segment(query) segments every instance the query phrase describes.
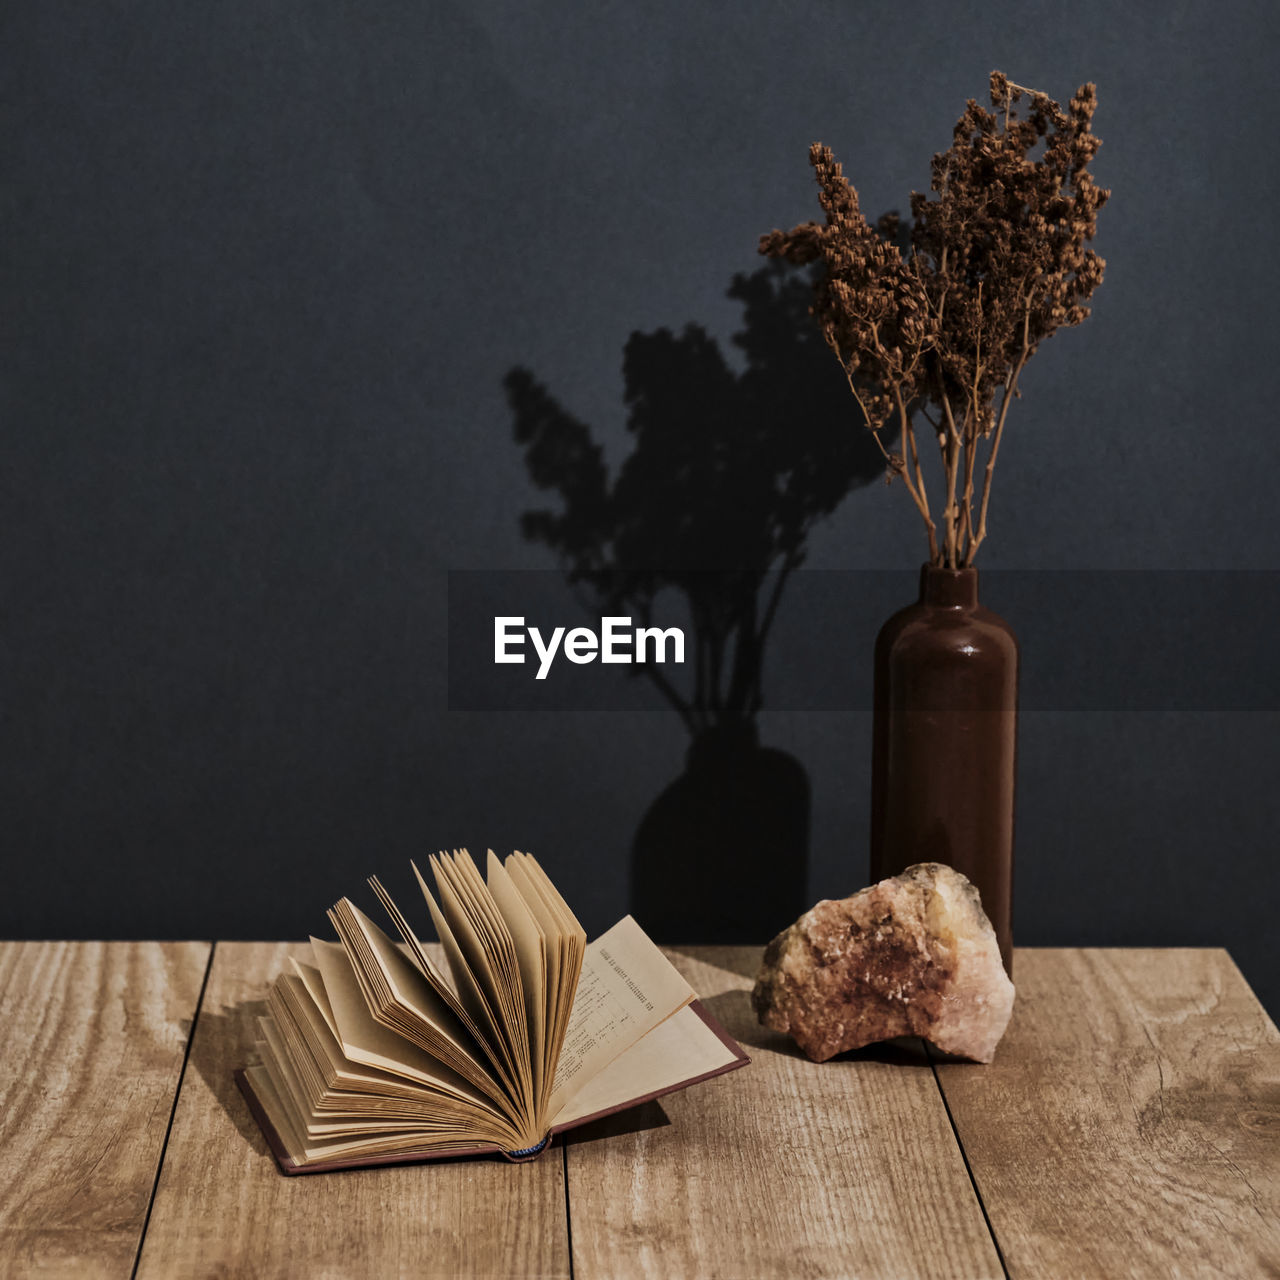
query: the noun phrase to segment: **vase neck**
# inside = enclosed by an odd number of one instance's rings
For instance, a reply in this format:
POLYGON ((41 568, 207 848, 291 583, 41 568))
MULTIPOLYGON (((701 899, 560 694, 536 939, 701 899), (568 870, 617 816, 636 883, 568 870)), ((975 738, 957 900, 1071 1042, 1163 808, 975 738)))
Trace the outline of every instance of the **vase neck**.
POLYGON ((920 604, 941 608, 973 609, 978 605, 978 571, 974 567, 951 569, 925 564, 921 569, 920 590, 920 604))

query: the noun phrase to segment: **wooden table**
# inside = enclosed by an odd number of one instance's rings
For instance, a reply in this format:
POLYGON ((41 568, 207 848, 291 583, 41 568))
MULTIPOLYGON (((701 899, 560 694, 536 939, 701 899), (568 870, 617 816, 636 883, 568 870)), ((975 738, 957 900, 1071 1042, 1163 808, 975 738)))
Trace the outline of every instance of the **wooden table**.
POLYGON ((1216 950, 1022 950, 1016 958, 1017 1009, 994 1065, 936 1063, 912 1041, 813 1065, 754 1023, 747 997, 759 954, 754 948, 671 948, 669 955, 753 1056, 752 1066, 604 1123, 531 1165, 468 1161, 289 1179, 279 1176, 230 1078, 247 1054, 267 981, 284 965, 290 944, 192 943, 0 943, 0 1135, 0 1274, 80 1277, 372 1277, 405 1276, 742 1277, 1259 1276, 1280 1274, 1280 1037, 1227 954, 1216 950))

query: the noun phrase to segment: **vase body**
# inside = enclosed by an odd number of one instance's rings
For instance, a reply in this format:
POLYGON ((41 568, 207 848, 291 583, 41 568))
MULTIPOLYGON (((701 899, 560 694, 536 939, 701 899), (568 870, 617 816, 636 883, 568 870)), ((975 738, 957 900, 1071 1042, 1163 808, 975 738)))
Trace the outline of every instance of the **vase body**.
POLYGON ((690 746, 684 772, 664 789, 645 813, 632 845, 631 900, 633 914, 654 941, 678 944, 695 942, 763 944, 792 923, 809 905, 807 895, 810 795, 807 775, 798 761, 785 752, 760 746, 753 722, 718 725, 701 733, 690 746))
POLYGON ((979 604, 977 569, 948 570, 927 565, 922 569, 919 601, 893 615, 880 631, 875 647, 871 830, 871 876, 873 883, 919 862, 942 862, 961 872, 977 887, 997 937, 1006 969, 1011 972, 1011 921, 1018 669, 1018 642, 1005 620, 979 604))

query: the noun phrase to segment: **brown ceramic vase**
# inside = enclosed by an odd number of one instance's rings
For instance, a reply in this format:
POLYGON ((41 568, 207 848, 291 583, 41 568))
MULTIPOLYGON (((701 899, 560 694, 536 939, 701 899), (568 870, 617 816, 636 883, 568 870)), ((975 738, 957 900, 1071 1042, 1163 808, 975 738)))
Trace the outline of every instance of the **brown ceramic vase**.
POLYGON ((1011 971, 1011 914, 1018 664, 1018 643, 1007 622, 978 603, 978 572, 973 568, 952 570, 923 566, 919 601, 893 615, 880 631, 875 648, 872 800, 871 811, 871 881, 897 874, 914 863, 934 861, 950 865, 974 882, 996 933, 1006 970, 1011 971))

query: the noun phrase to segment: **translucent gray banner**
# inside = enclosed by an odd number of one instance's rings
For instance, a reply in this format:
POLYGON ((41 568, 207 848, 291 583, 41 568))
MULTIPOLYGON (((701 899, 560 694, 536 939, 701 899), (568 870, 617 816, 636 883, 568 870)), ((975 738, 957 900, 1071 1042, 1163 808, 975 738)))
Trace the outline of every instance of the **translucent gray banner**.
MULTIPOLYGON (((858 711, 872 707, 872 646, 887 617, 918 598, 918 574, 894 571, 797 571, 777 590, 776 574, 758 582, 744 573, 684 575, 651 599, 640 581, 603 604, 587 584, 571 585, 555 571, 452 571, 448 576, 448 706, 455 711, 636 710, 742 696, 742 681, 754 678, 760 708, 795 711, 858 711), (645 627, 665 631, 663 661, 655 663, 656 635, 636 636, 645 627), (672 628, 684 633, 683 662, 677 662, 672 628), (650 662, 633 661, 639 640, 650 662), (508 661, 494 661, 499 642, 508 661)), ((1280 631, 1280 571, 991 571, 980 572, 980 601, 1012 625, 1020 644, 1020 705, 1023 710, 1280 711, 1280 676, 1273 639, 1280 631)))

